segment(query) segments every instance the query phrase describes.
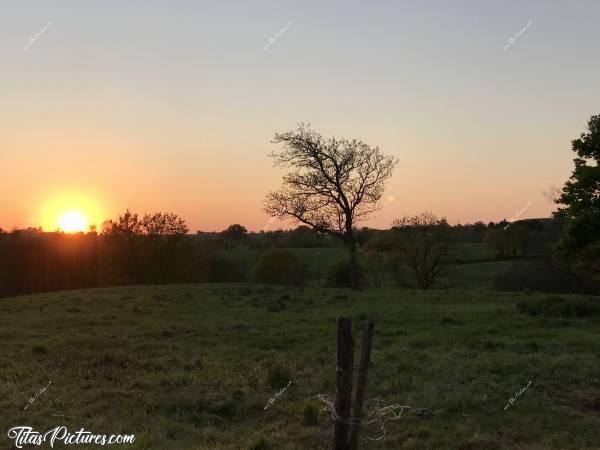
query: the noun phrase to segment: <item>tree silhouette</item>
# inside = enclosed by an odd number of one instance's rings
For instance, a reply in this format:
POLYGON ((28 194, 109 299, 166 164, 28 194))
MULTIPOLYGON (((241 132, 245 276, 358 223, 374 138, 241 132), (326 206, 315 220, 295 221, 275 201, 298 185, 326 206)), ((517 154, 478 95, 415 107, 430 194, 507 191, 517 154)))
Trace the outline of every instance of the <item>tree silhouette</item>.
POLYGON ((140 219, 137 213, 133 213, 128 208, 116 221, 110 220, 103 223, 102 234, 108 238, 114 253, 115 264, 126 268, 132 282, 152 281, 157 282, 165 282, 166 274, 181 238, 187 234, 189 230, 184 220, 175 214, 167 212, 161 213, 146 214, 140 219), (156 266, 151 277, 148 273, 148 266, 156 266))
POLYGON ((118 256, 115 256, 115 265, 125 267, 131 281, 138 281, 140 277, 140 259, 137 238, 142 232, 142 224, 137 214, 127 209, 116 221, 110 220, 105 221, 102 225, 102 235, 108 238, 118 256))
POLYGON ((595 277, 600 277, 600 132, 600 114, 591 117, 588 123, 588 132, 581 134, 580 138, 572 141, 572 150, 578 155, 574 160, 575 167, 571 176, 562 189, 562 194, 555 202, 565 207, 559 208, 557 215, 567 220, 560 246, 561 253, 565 258, 575 260, 575 266, 579 269, 590 273, 595 277))
POLYGON ((142 232, 142 224, 136 213, 132 213, 128 208, 122 216, 121 214, 116 221, 111 220, 105 221, 102 225, 102 234, 109 235, 116 235, 126 237, 143 233, 142 232))
POLYGON ((357 256, 356 225, 380 208, 380 200, 384 191, 385 183, 391 176, 397 160, 390 156, 383 155, 377 147, 372 147, 360 141, 340 139, 333 137, 326 139, 320 134, 310 129, 310 125, 300 124, 296 130, 275 135, 273 143, 283 144, 284 150, 271 154, 276 166, 293 169, 283 177, 283 186, 279 190, 269 193, 265 201, 265 210, 269 215, 280 218, 292 218, 298 222, 309 226, 317 231, 335 236, 343 240, 349 250, 351 287, 359 288, 357 256))
POLYGON ((167 236, 184 235, 188 233, 189 229, 183 219, 173 213, 162 213, 149 214, 145 214, 141 222, 143 232, 149 236, 167 236))
POLYGON ((411 217, 406 216, 393 222, 393 230, 396 235, 395 246, 400 255, 400 261, 410 269, 418 285, 423 289, 431 287, 435 280, 446 268, 448 251, 448 236, 449 226, 445 218, 438 218, 433 214, 427 212, 411 217))
POLYGON ((233 242, 238 246, 242 240, 246 237, 248 232, 246 228, 239 224, 232 224, 225 230, 222 233, 224 237, 227 241, 233 242))
POLYGON ((188 233, 189 229, 184 220, 175 214, 167 212, 163 213, 145 214, 142 220, 142 229, 144 234, 148 236, 152 251, 152 258, 156 263, 156 269, 157 273, 153 280, 160 283, 166 282, 167 272, 178 251, 178 245, 183 237, 188 233))

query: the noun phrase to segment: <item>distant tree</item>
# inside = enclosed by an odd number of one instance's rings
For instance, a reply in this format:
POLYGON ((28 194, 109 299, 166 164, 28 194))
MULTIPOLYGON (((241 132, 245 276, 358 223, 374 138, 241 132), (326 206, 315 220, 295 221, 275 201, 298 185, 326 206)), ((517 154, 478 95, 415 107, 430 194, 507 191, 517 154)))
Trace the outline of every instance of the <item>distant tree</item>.
POLYGON ((572 141, 572 150, 578 155, 574 160, 575 167, 570 178, 562 189, 562 194, 556 199, 556 203, 563 206, 558 210, 557 215, 565 219, 566 224, 559 248, 564 259, 573 262, 573 266, 580 272, 591 274, 595 278, 600 278, 600 134, 600 114, 591 117, 588 123, 588 133, 581 133, 581 137, 572 141))
POLYGON ((519 223, 513 224, 506 222, 506 225, 499 223, 495 229, 488 230, 484 236, 483 241, 489 248, 495 252, 498 258, 504 258, 522 256, 527 253, 529 242, 529 229, 524 225, 519 223))
POLYGON ((104 222, 102 229, 103 236, 108 239, 107 243, 109 247, 106 257, 112 260, 113 270, 118 273, 127 273, 130 282, 165 282, 168 267, 173 265, 172 259, 176 252, 181 238, 187 234, 189 230, 184 220, 177 215, 169 212, 161 213, 146 214, 140 219, 138 215, 128 209, 115 221, 111 220, 104 222))
POLYGON ((364 259, 364 272, 371 284, 375 288, 380 288, 382 285, 385 278, 386 274, 392 270, 392 257, 388 252, 384 252, 372 249, 368 249, 364 259))
POLYGON ((227 229, 222 232, 223 236, 228 242, 232 242, 236 245, 238 245, 247 237, 248 231, 245 227, 239 224, 231 224, 227 229))
POLYGON ((128 208, 116 221, 108 220, 102 224, 102 234, 107 234, 129 236, 142 233, 142 223, 136 213, 132 213, 128 208))
POLYGON ((321 239, 320 238, 320 234, 316 232, 308 226, 304 225, 299 225, 296 229, 288 231, 285 242, 285 247, 298 248, 307 248, 319 246, 318 245, 321 239))
POLYGON ((394 222, 393 229, 396 234, 396 247, 400 257, 400 263, 409 268, 418 286, 425 290, 431 287, 435 280, 444 270, 447 264, 448 248, 448 234, 449 226, 445 218, 439 218, 429 212, 410 217, 406 216, 394 222))
POLYGON ((395 158, 382 154, 378 147, 372 147, 360 141, 332 138, 325 139, 318 133, 310 129, 310 125, 300 124, 296 130, 275 135, 274 142, 284 144, 284 150, 278 153, 272 153, 276 166, 294 169, 283 177, 283 187, 277 191, 269 193, 265 201, 265 211, 271 216, 281 218, 289 217, 318 231, 332 235, 343 240, 350 252, 350 275, 352 288, 359 288, 356 229, 358 223, 380 208, 380 200, 383 194, 385 183, 391 176, 397 162, 395 158))
POLYGON ((176 214, 167 212, 164 213, 158 212, 151 214, 145 214, 142 220, 142 230, 144 234, 148 236, 151 247, 152 255, 152 260, 155 261, 155 275, 152 277, 154 282, 164 283, 167 278, 167 274, 169 267, 174 267, 174 259, 178 254, 179 244, 181 240, 189 231, 185 221, 176 214))
POLYGON ((104 222, 102 226, 102 234, 109 235, 117 235, 127 237, 140 234, 142 233, 142 223, 136 213, 132 213, 128 208, 124 214, 120 215, 116 221, 110 220, 104 222))
POLYGON ((81 233, 73 234, 55 232, 47 233, 35 228, 29 228, 20 230, 15 229, 9 234, 2 234, 0 240, 0 296, 40 292, 52 290, 91 287, 97 286, 97 256, 95 251, 96 241, 96 236, 81 233))
POLYGON ((367 251, 372 250, 383 252, 391 252, 395 249, 396 237, 397 237, 393 230, 387 230, 379 234, 370 239, 366 246, 367 251))
POLYGON ((484 222, 480 221, 478 221, 473 224, 473 227, 476 231, 480 232, 484 232, 486 229, 487 228, 484 222))
POLYGON ((354 279, 351 278, 351 267, 350 260, 346 259, 342 259, 329 266, 326 276, 325 282, 325 286, 330 287, 334 287, 345 288, 352 287, 352 283, 357 283, 358 287, 362 287, 364 280, 364 270, 362 264, 358 263, 357 266, 354 279))
POLYGON ((145 214, 145 215, 141 222, 141 228, 144 234, 151 236, 179 236, 187 234, 189 230, 184 220, 175 214, 167 212, 163 213, 158 212, 153 214, 145 214))
POLYGON ((355 231, 356 239, 357 243, 363 246, 372 239, 376 234, 377 232, 378 231, 365 226, 355 231))
POLYGON ((289 250, 285 249, 272 248, 261 253, 254 268, 255 280, 261 283, 303 286, 307 277, 307 268, 303 261, 289 250))
POLYGON ((116 274, 126 274, 130 282, 140 282, 140 255, 139 246, 137 237, 142 234, 142 223, 137 214, 127 209, 116 221, 110 220, 105 221, 102 225, 102 234, 107 245, 107 250, 103 255, 111 262, 102 265, 116 274))
POLYGON ((495 252, 497 258, 504 258, 506 255, 506 248, 503 237, 504 231, 501 227, 496 229, 491 229, 486 232, 483 239, 483 243, 491 250, 495 252))

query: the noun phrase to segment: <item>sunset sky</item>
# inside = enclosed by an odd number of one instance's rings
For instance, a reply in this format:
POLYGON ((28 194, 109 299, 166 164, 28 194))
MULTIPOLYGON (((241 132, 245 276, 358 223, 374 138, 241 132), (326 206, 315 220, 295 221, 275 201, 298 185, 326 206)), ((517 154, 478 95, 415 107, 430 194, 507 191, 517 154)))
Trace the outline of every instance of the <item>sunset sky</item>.
POLYGON ((279 186, 282 172, 272 167, 268 153, 279 148, 270 142, 275 132, 293 129, 298 122, 309 122, 323 134, 357 138, 398 157, 400 162, 384 196, 384 208, 367 225, 387 228, 396 217, 428 210, 447 217, 451 223, 508 219, 524 209, 521 218, 548 216, 553 208, 542 193, 552 185, 562 185, 572 170, 571 140, 583 132, 589 116, 600 113, 599 1, 376 1, 264 1, 3 1, 0 5, 0 169, 0 228, 46 226, 67 210, 80 210, 97 223, 129 208, 141 213, 168 209, 186 218, 191 230, 219 230, 238 222, 255 231, 266 227, 269 218, 260 210, 265 193, 279 186))

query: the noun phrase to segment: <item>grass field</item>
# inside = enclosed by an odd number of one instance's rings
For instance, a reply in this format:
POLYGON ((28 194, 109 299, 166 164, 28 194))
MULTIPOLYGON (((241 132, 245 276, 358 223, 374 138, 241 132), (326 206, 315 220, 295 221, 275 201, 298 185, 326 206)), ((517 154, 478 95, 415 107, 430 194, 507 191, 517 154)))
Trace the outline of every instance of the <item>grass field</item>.
MULTIPOLYGON (((547 295, 446 290, 429 292, 391 289, 357 292, 329 289, 300 291, 249 285, 189 285, 158 287, 135 287, 63 292, 0 300, 0 422, 5 432, 0 447, 11 448, 5 430, 15 425, 29 425, 41 431, 62 424, 74 430, 83 427, 94 432, 136 434, 135 448, 160 449, 329 449, 332 424, 329 416, 313 414, 322 404, 309 396, 334 394, 335 364, 335 321, 340 314, 354 318, 357 328, 365 318, 375 319, 376 327, 368 392, 369 408, 376 397, 388 404, 403 404, 433 412, 428 417, 407 412, 401 421, 387 423, 383 440, 362 442, 362 449, 600 449, 600 319, 520 314, 515 304, 521 301, 543 301, 547 295), (264 405, 291 379, 292 385, 267 411, 264 405), (530 388, 505 412, 504 405, 531 380, 530 388), (25 411, 24 405, 51 380, 49 388, 25 411)), ((374 438, 382 434, 377 426, 368 426, 362 435, 374 438)))
MULTIPOLYGON (((452 243, 449 248, 447 272, 436 281, 435 287, 449 287, 467 289, 490 289, 494 278, 511 267, 515 262, 511 260, 496 260, 495 255, 484 243, 452 243)), ((307 266, 310 276, 307 284, 314 287, 318 287, 317 274, 321 275, 321 283, 325 280, 330 267, 337 263, 348 259, 348 252, 345 247, 326 247, 322 248, 293 248, 287 249, 300 258, 307 266)), ((240 266, 243 277, 246 281, 251 281, 253 277, 253 268, 260 251, 242 246, 236 248, 220 251, 221 255, 231 260, 237 261, 240 266)), ((394 287, 395 282, 387 273, 384 282, 384 286, 394 287)), ((365 257, 361 251, 360 256, 365 257)))

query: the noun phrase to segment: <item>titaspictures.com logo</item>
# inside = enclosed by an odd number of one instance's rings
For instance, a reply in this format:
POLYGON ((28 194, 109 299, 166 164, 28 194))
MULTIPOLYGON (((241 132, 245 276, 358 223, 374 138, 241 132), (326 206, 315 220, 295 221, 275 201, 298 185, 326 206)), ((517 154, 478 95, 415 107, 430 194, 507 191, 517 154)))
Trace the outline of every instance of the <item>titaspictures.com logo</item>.
POLYGON ((89 444, 102 446, 109 445, 117 445, 121 444, 126 445, 135 443, 135 435, 118 435, 95 434, 82 428, 74 432, 70 432, 66 426, 58 426, 45 432, 40 432, 35 430, 29 426, 17 426, 8 430, 8 438, 14 440, 14 444, 16 448, 21 449, 25 445, 34 445, 39 446, 47 444, 52 448, 59 442, 65 445, 80 445, 89 444))

